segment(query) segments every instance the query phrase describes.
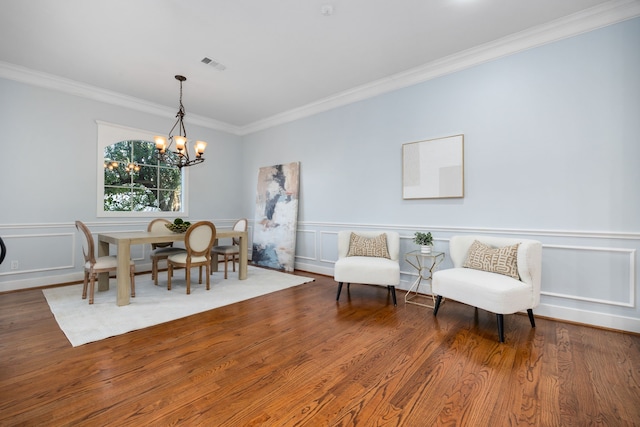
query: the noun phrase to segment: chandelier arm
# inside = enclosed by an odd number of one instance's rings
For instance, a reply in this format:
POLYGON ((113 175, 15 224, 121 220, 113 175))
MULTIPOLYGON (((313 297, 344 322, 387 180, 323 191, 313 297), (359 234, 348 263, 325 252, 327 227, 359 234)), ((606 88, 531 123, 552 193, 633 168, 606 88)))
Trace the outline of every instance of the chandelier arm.
POLYGON ((162 149, 162 145, 158 146, 158 151, 157 156, 158 160, 179 168, 179 169, 204 162, 203 154, 206 143, 202 144, 198 141, 198 145, 195 149, 195 159, 190 159, 187 143, 187 135, 183 120, 185 115, 185 110, 182 101, 183 89, 182 82, 186 81, 186 77, 178 75, 174 76, 180 83, 179 109, 176 115, 177 119, 170 131, 167 140, 167 146, 162 149), (176 130, 176 126, 180 137, 184 138, 184 148, 177 151, 177 143, 175 140, 176 135, 172 134, 176 130), (165 150, 172 153, 175 157, 169 157, 163 150, 165 150), (170 150, 174 142, 176 142, 176 151, 170 150))
MULTIPOLYGON (((173 140, 173 133, 176 127, 180 122, 180 119, 178 119, 174 124, 170 131, 169 130, 168 138, 171 142, 170 141, 169 146, 173 140)), ((178 117, 178 115, 175 116, 178 117)))

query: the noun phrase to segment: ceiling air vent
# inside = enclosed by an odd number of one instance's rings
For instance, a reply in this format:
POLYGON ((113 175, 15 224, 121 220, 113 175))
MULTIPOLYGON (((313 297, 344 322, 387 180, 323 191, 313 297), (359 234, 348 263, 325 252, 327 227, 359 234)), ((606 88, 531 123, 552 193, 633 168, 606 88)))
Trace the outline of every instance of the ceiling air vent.
POLYGON ((207 65, 209 65, 220 71, 224 71, 226 68, 226 66, 222 64, 217 61, 207 57, 205 57, 200 61, 203 63, 207 65))

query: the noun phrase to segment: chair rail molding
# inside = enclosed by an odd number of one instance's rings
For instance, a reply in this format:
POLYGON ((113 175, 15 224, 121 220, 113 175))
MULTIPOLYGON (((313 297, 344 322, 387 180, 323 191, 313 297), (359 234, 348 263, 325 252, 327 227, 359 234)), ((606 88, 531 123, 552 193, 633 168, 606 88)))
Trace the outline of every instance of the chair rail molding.
MULTIPOLYGON (((416 230, 429 230, 434 234, 435 250, 447 253, 449 237, 458 234, 475 234, 502 235, 537 239, 543 243, 543 281, 540 304, 535 310, 539 316, 640 333, 640 301, 636 286, 640 282, 637 259, 640 248, 640 233, 631 231, 562 230, 515 228, 467 227, 421 224, 398 224, 298 221, 295 269, 333 276, 333 266, 337 257, 337 232, 343 229, 360 230, 388 230, 400 233, 401 254, 417 249, 412 237, 416 230)), ((73 221, 60 223, 0 224, 0 233, 7 244, 9 252, 5 261, 0 267, 0 292, 82 281, 82 255, 79 249, 73 221), (12 259, 20 262, 20 270, 10 270, 12 259)), ((94 235, 104 232, 145 230, 149 219, 85 221, 94 235)), ((150 270, 151 266, 146 245, 136 245, 131 250, 138 271, 150 270)), ((407 265, 402 255, 400 290, 408 290, 415 277, 415 272, 407 265)), ((232 227, 234 218, 214 220, 222 227, 232 227)), ((449 268, 451 264, 448 255, 439 268, 449 268)), ((250 253, 253 221, 249 220, 250 253)))
MULTIPOLYGON (((461 234, 497 235, 535 239, 543 242, 543 282, 540 305, 534 310, 541 316, 627 331, 640 333, 640 305, 636 288, 638 281, 637 254, 640 247, 640 233, 611 231, 513 228, 467 227, 418 224, 382 224, 376 223, 362 224, 298 221, 298 227, 308 244, 297 246, 296 269, 333 276, 333 265, 337 257, 337 232, 343 229, 360 230, 388 230, 400 232, 401 238, 401 254, 418 248, 413 242, 413 235, 416 230, 429 230, 434 234, 435 250, 445 252, 446 257, 439 269, 452 267, 448 254, 448 243, 451 236, 461 234)), ((398 290, 408 290, 417 275, 404 260, 401 264, 401 283, 398 290)))

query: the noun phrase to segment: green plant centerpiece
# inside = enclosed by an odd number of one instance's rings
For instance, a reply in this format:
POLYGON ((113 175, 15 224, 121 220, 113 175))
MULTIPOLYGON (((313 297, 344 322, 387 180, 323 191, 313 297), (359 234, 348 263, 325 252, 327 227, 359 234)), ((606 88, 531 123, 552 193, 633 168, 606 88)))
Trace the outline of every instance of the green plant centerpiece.
POLYGON ((431 232, 424 233, 420 232, 416 232, 413 241, 417 244, 421 246, 421 253, 430 253, 433 245, 433 237, 431 232))
POLYGON ((184 233, 188 229, 191 224, 190 222, 182 220, 181 218, 176 218, 173 223, 169 223, 164 225, 170 230, 177 233, 184 233))

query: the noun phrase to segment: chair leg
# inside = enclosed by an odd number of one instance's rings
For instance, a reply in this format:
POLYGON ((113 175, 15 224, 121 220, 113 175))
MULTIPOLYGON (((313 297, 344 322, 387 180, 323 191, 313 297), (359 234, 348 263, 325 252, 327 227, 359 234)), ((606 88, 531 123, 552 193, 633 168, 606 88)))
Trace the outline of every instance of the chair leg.
POLYGON ((533 312, 532 309, 527 309, 527 311, 531 325, 532 328, 536 328, 535 323, 533 312))
POLYGON ((202 284, 202 266, 203 265, 199 266, 199 284, 202 284))
POLYGON ((504 343, 504 315, 502 314, 497 314, 498 331, 500 343, 504 343))
POLYGON ((237 259, 236 260, 236 255, 234 255, 236 254, 232 255, 232 262, 233 272, 236 272, 236 267, 235 267, 237 259))
POLYGON ((396 297, 395 286, 393 286, 389 285, 388 288, 390 291, 392 295, 394 306, 397 306, 397 301, 396 297))
POLYGON ((90 276, 89 293, 89 304, 93 304, 94 302, 94 291, 96 274, 94 273, 93 272, 90 276))
POLYGON ((133 266, 132 266, 130 270, 131 289, 131 297, 135 297, 135 270, 133 266))
POLYGON ((191 269, 189 265, 188 267, 187 265, 185 274, 186 284, 186 293, 189 294, 190 294, 190 271, 191 269))
POLYGON ((158 286, 158 260, 157 258, 153 258, 152 263, 152 277, 154 280, 154 285, 158 286))
POLYGON ((171 263, 168 263, 167 267, 168 277, 167 286, 167 290, 171 290, 171 280, 173 273, 173 267, 171 263))
POLYGON ((337 302, 339 299, 343 284, 343 282, 339 282, 337 293, 336 300, 337 302))
POLYGON ((88 274, 89 274, 86 270, 84 273, 83 291, 82 295, 82 299, 86 299, 87 295, 88 281, 88 274))
POLYGON ((228 256, 226 253, 224 256, 224 279, 227 279, 228 277, 228 256))
POLYGON ((441 295, 437 295, 436 298, 433 311, 434 316, 436 316, 438 312, 442 300, 442 296, 441 295))
POLYGON ((206 265, 206 290, 210 290, 210 279, 211 269, 211 265, 210 263, 206 265))

